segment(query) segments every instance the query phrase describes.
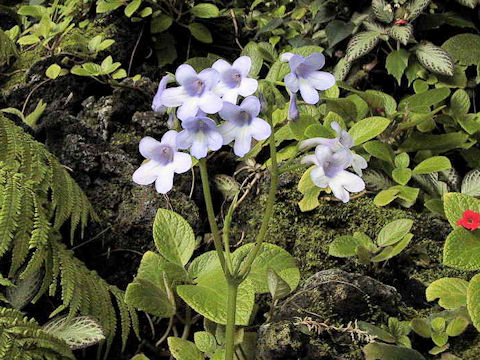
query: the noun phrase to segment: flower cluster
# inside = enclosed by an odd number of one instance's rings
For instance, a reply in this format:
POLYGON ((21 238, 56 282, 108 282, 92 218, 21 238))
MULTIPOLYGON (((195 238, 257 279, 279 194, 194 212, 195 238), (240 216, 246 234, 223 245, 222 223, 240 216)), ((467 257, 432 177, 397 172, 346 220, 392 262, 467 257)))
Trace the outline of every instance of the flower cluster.
POLYGON ((314 167, 310 174, 311 179, 314 184, 321 188, 330 188, 336 198, 344 202, 348 202, 350 198, 350 192, 353 193, 359 192, 365 189, 365 184, 361 177, 363 169, 367 168, 367 163, 365 159, 359 155, 352 153, 350 149, 353 145, 353 141, 349 135, 338 123, 334 122, 330 125, 337 135, 334 139, 322 138, 314 138, 303 141, 299 146, 302 151, 310 148, 315 147, 315 151, 314 155, 307 155, 302 159, 302 163, 313 164, 314 167), (357 175, 345 170, 351 166, 357 174, 357 175))
POLYGON ((472 231, 477 230, 480 226, 480 214, 472 210, 467 210, 463 213, 463 217, 457 221, 457 225, 465 228, 472 231))
POLYGON ((266 140, 270 135, 272 130, 269 124, 259 117, 261 107, 259 99, 253 95, 259 86, 257 80, 248 77, 251 67, 251 58, 243 55, 231 64, 223 60, 218 60, 209 68, 197 73, 190 65, 184 64, 179 66, 175 73, 175 80, 179 86, 166 88, 174 79, 168 75, 162 78, 152 104, 154 112, 165 113, 168 108, 177 108, 176 115, 181 121, 182 130, 178 133, 173 130, 166 133, 159 142, 149 137, 144 138, 140 143, 140 153, 148 160, 133 175, 133 181, 144 186, 155 182, 157 191, 164 194, 172 189, 174 173, 182 173, 191 168, 192 164, 190 155, 176 151, 189 149, 191 155, 198 159, 206 157, 209 150, 216 151, 223 145, 234 143, 234 153, 241 158, 250 151, 252 140, 266 140), (219 125, 207 115, 218 114, 225 122, 219 125), (237 106, 239 96, 246 98, 237 106))
POLYGON ((326 90, 335 85, 335 77, 331 74, 327 72, 319 71, 325 64, 325 58, 323 54, 319 53, 314 53, 306 57, 289 53, 283 53, 280 59, 289 62, 291 72, 284 79, 286 86, 291 94, 289 112, 289 118, 295 121, 298 117, 298 109, 296 103, 296 95, 299 91, 306 104, 317 104, 320 99, 318 90, 326 90))

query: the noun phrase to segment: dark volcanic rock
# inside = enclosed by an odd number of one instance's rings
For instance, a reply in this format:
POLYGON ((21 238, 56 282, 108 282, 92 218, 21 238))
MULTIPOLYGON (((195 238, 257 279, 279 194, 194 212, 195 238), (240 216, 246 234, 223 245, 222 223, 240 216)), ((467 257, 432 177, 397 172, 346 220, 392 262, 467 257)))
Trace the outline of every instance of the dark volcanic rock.
POLYGON ((354 323, 358 320, 370 321, 397 315, 402 299, 394 287, 386 285, 368 276, 347 272, 337 269, 329 269, 317 273, 311 277, 289 297, 280 304, 271 322, 261 326, 259 333, 257 355, 261 360, 314 359, 359 359, 361 336, 355 333, 354 323))

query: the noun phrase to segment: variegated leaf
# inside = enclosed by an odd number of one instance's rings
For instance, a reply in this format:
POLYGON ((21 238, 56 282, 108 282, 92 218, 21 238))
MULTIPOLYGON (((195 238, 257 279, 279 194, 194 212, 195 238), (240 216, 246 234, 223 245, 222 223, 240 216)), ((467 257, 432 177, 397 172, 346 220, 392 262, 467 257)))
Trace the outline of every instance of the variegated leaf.
POLYGON ((389 4, 384 0, 372 0, 372 6, 373 12, 376 18, 381 21, 388 24, 389 23, 393 21, 394 13, 390 4, 389 4))
POLYGON ((427 7, 430 4, 431 0, 412 0, 409 4, 407 8, 408 17, 407 20, 412 21, 418 17, 427 7))
POLYGON ((350 62, 355 60, 365 55, 371 51, 379 42, 381 33, 377 31, 366 31, 357 34, 351 39, 347 47, 346 56, 346 60, 350 62))
POLYGON ((404 25, 394 25, 388 30, 388 34, 394 39, 398 41, 404 45, 407 45, 413 33, 413 26, 408 23, 404 25))
POLYGON ((421 64, 430 71, 444 75, 451 76, 454 74, 454 64, 451 58, 447 52, 441 48, 429 42, 424 42, 418 46, 415 51, 418 59, 421 64))

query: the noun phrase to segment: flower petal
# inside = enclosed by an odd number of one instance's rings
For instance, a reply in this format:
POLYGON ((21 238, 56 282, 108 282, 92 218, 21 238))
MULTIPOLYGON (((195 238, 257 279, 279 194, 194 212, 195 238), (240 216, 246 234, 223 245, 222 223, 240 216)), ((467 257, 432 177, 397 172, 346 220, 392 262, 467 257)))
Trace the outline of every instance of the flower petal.
POLYGON ((242 76, 243 77, 247 77, 250 71, 252 62, 250 57, 248 56, 241 56, 233 62, 232 67, 235 69, 239 71, 242 76))
POLYGON ((322 188, 326 188, 328 185, 329 179, 325 174, 322 167, 315 167, 310 173, 310 177, 315 186, 322 188))
POLYGON ((367 168, 368 164, 366 160, 360 155, 356 154, 352 154, 353 157, 352 162, 352 166, 355 172, 360 176, 362 176, 362 169, 363 169, 367 168))
POLYGON ((293 53, 287 52, 280 55, 280 59, 283 63, 284 62, 290 61, 290 60, 294 55, 293 53))
POLYGON ((162 143, 158 141, 151 137, 146 137, 142 138, 139 144, 139 150, 141 154, 144 158, 152 158, 155 156, 155 152, 161 144, 162 143))
POLYGON ((162 194, 165 194, 171 190, 173 186, 173 182, 174 172, 172 166, 164 166, 166 167, 162 167, 157 178, 155 182, 155 185, 156 191, 162 194))
POLYGON ((177 69, 175 75, 176 81, 181 85, 183 85, 192 81, 192 79, 196 78, 197 74, 193 67, 187 64, 181 64, 177 69))
POLYGON ((294 93, 298 92, 299 88, 299 83, 298 79, 296 75, 292 73, 290 73, 285 76, 284 81, 288 89, 289 90, 293 93, 294 93))
POLYGON ((321 68, 325 65, 325 57, 322 53, 318 52, 317 53, 313 53, 311 54, 305 59, 304 64, 316 70, 320 69, 321 68))
POLYGON ((238 98, 239 88, 234 88, 232 89, 228 88, 227 90, 223 92, 222 100, 233 104, 236 104, 238 98))
POLYGON ((333 193, 335 197, 345 203, 349 201, 350 197, 350 194, 344 188, 339 178, 332 178, 334 179, 330 179, 329 184, 328 184, 333 193))
POLYGON ((221 148, 223 144, 223 138, 221 134, 217 131, 209 131, 207 135, 208 147, 210 150, 215 151, 221 148))
POLYGON ((204 138, 201 139, 197 138, 193 143, 190 149, 190 151, 191 155, 197 159, 199 159, 203 158, 207 156, 208 149, 208 145, 206 139, 204 138))
POLYGON ((304 164, 313 164, 319 166, 318 161, 315 155, 306 155, 301 159, 301 163, 304 164))
POLYGON ((166 145, 171 147, 176 150, 177 148, 176 139, 178 134, 177 131, 173 130, 169 130, 162 136, 161 143, 162 145, 166 145))
POLYGON ((165 108, 161 101, 161 96, 163 92, 166 88, 168 82, 172 80, 172 77, 169 75, 165 75, 161 80, 159 84, 157 92, 152 102, 152 110, 156 112, 164 112, 165 108))
POLYGON ((256 117, 260 113, 261 107, 261 106, 260 102, 258 98, 254 96, 249 96, 243 100, 240 106, 241 109, 249 113, 252 117, 256 117))
POLYGON ((235 120, 238 116, 241 110, 240 107, 229 102, 224 102, 222 108, 219 112, 220 117, 225 120, 235 120))
POLYGON ((188 171, 192 166, 192 160, 190 155, 186 153, 178 152, 177 151, 174 155, 173 164, 173 168, 174 172, 179 174, 188 171))
POLYGON ((217 72, 222 73, 229 70, 231 67, 231 65, 226 61, 222 59, 220 59, 213 63, 212 68, 216 70, 217 72))
POLYGON ((199 99, 198 104, 201 110, 209 114, 213 114, 218 112, 222 109, 223 105, 223 101, 222 100, 219 96, 212 92, 207 92, 199 99))
POLYGON ((254 94, 258 87, 258 81, 254 79, 250 78, 243 78, 238 89, 238 93, 242 96, 246 97, 247 96, 254 94))
POLYGON ((178 133, 176 140, 177 146, 180 149, 187 149, 192 146, 193 143, 195 139, 195 133, 191 131, 186 130, 182 130, 182 131, 178 133))
POLYGON ((234 152, 237 156, 242 157, 247 154, 250 150, 251 146, 251 137, 247 127, 240 128, 235 139, 234 148, 234 152))
POLYGON ((332 151, 328 146, 322 145, 320 145, 316 147, 315 151, 315 155, 317 159, 319 166, 323 167, 326 161, 329 160, 332 156, 332 151))
POLYGON ((181 105, 189 98, 183 86, 179 86, 181 87, 176 87, 165 89, 162 93, 157 100, 163 105, 169 107, 176 107, 181 105))
POLYGON ((330 88, 335 85, 336 81, 335 77, 331 74, 327 72, 319 71, 312 71, 308 76, 308 80, 310 84, 318 90, 326 90, 330 88))
POLYGON ((336 178, 345 188, 347 190, 350 192, 359 192, 365 189, 365 184, 362 178, 350 172, 346 171, 342 171, 337 174, 336 178))
POLYGON ((212 90, 219 81, 220 79, 219 74, 216 70, 211 68, 207 68, 207 69, 201 71, 198 75, 198 76, 205 84, 205 89, 208 90, 212 90))
POLYGON ((234 140, 237 133, 238 129, 234 122, 227 121, 219 126, 219 132, 221 135, 223 139, 223 145, 226 145, 230 143, 234 140))
POLYGON ((196 116, 197 113, 199 108, 199 98, 193 97, 189 97, 184 103, 183 101, 183 105, 178 108, 177 113, 177 117, 181 120, 185 120, 192 117, 196 116))
POLYGON ((161 166, 160 164, 153 160, 149 160, 141 165, 134 173, 132 176, 132 180, 136 183, 140 185, 148 185, 153 183, 157 179, 158 175, 158 171, 161 166))
POLYGON ((300 79, 299 82, 299 87, 301 95, 304 101, 308 104, 316 104, 319 100, 319 96, 318 92, 308 81, 304 79, 300 79))
POLYGON ((312 148, 313 148, 319 145, 324 144, 323 139, 324 141, 324 138, 316 137, 314 138, 307 139, 305 140, 300 142, 299 145, 299 150, 302 151, 312 148))
POLYGON ((302 56, 298 55, 294 55, 290 58, 289 63, 289 65, 292 73, 296 73, 295 72, 298 66, 302 64, 305 60, 306 59, 302 56))
POLYGON ((271 128, 269 124, 264 120, 256 117, 252 119, 252 121, 250 125, 251 136, 255 139, 261 141, 259 140, 264 140, 268 138, 270 136, 271 132, 271 128))

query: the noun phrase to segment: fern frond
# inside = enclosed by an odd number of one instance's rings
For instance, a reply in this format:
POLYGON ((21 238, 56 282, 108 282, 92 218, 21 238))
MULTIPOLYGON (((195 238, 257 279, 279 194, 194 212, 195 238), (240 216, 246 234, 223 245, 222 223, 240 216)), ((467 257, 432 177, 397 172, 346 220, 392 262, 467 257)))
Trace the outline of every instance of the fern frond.
POLYGON ((19 310, 0 307, 0 358, 6 360, 15 359, 56 360, 74 360, 75 358, 67 344, 62 340, 55 337, 42 330, 35 320, 26 318, 19 310))

